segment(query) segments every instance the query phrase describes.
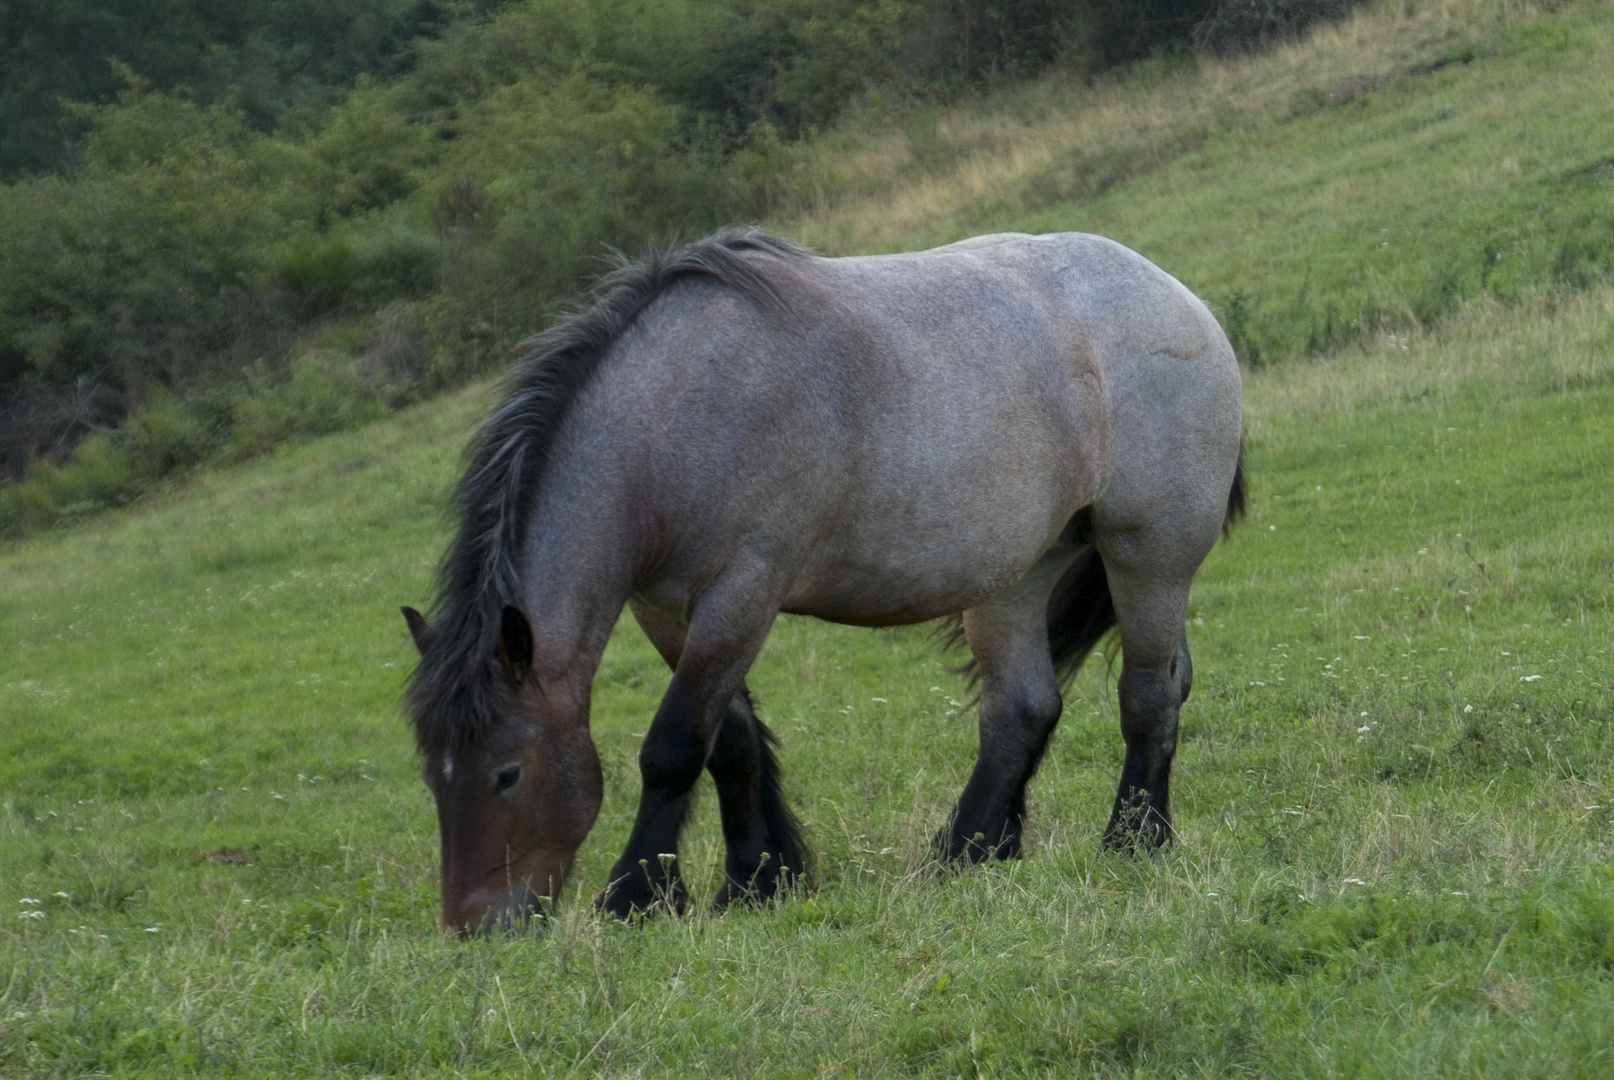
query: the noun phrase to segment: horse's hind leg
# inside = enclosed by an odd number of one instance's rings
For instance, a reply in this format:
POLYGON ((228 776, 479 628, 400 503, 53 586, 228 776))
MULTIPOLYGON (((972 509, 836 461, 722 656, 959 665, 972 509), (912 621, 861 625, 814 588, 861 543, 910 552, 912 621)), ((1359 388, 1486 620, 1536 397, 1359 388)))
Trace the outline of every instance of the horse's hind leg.
POLYGON ((1062 710, 1062 703, 1048 638, 1047 613, 1049 593, 1076 553, 1063 548, 1048 555, 1015 587, 963 612, 965 638, 975 658, 980 681, 980 747, 974 770, 962 793, 944 837, 937 836, 937 853, 947 860, 1019 857, 1027 786, 1037 767, 1062 710))
MULTIPOLYGON (((772 735, 756 715, 748 690, 742 686, 721 720, 706 766, 716 785, 726 847, 725 882, 714 903, 719 907, 746 896, 762 899, 775 895, 781 883, 801 878, 810 858, 800 834, 799 825, 783 799, 779 767, 771 749, 772 735)), ((677 618, 634 601, 629 604, 636 620, 668 665, 676 670, 688 628, 677 618)), ((688 803, 688 799, 675 810, 680 828, 688 803)))
POLYGON ((1123 664, 1118 689, 1125 757, 1116 799, 1104 837, 1104 846, 1117 850, 1138 844, 1161 845, 1172 837, 1169 799, 1170 772, 1176 747, 1179 711, 1191 688, 1192 670, 1183 623, 1193 568, 1163 567, 1127 557, 1126 545, 1119 545, 1104 557, 1122 641, 1123 664))

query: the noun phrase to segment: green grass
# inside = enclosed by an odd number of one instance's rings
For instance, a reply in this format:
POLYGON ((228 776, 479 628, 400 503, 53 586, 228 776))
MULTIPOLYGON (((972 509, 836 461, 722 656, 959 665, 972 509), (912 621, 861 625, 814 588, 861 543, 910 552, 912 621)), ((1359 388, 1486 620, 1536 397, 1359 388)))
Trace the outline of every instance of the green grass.
MULTIPOLYGON (((637 791, 635 751, 666 677, 638 631, 624 625, 600 671, 594 723, 607 774, 607 803, 553 927, 544 935, 461 944, 434 931, 435 822, 396 703, 413 655, 396 604, 420 600, 445 535, 437 511, 485 392, 476 389, 373 426, 202 477, 166 501, 11 549, 0 563, 0 878, 10 890, 0 931, 0 1070, 11 1076, 195 1072, 379 1074, 1019 1074, 1070 1068, 1105 1075, 1602 1076, 1614 1031, 1614 740, 1610 727, 1614 509, 1607 463, 1614 459, 1614 294, 1598 290, 1563 305, 1476 310, 1446 329, 1249 377, 1252 515, 1204 567, 1190 608, 1199 682, 1185 712, 1177 791, 1181 843, 1153 861, 1101 856, 1096 843, 1119 764, 1112 679, 1100 661, 1079 679, 1033 797, 1029 855, 1022 863, 939 877, 925 866, 925 847, 972 763, 973 726, 955 678, 922 629, 877 633, 784 619, 754 671, 765 714, 782 734, 790 785, 824 867, 817 896, 767 909, 622 926, 596 920, 586 905, 625 836, 637 791)), ((721 860, 713 799, 705 801, 688 838, 696 896, 710 897, 721 860)))
POLYGON ((1049 79, 972 104, 915 116, 902 128, 880 119, 824 143, 819 160, 805 155, 795 210, 781 209, 780 225, 832 251, 907 250, 992 231, 1091 231, 1121 240, 1168 269, 1216 307, 1244 360, 1258 364, 1323 352, 1373 332, 1428 325, 1481 296, 1517 299, 1534 291, 1614 282, 1614 96, 1594 91, 1614 64, 1614 14, 1606 3, 1531 5, 1478 0, 1434 0, 1418 4, 1377 4, 1346 23, 1261 56, 1146 65, 1093 85, 1049 79))

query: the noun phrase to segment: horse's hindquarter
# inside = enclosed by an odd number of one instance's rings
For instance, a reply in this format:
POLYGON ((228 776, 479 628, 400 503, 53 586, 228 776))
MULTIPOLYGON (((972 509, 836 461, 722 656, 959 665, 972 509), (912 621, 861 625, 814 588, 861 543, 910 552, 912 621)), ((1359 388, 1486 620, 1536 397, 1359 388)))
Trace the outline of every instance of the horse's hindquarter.
POLYGON ((1242 432, 1241 379, 1234 354, 1212 313, 1182 284, 1132 251, 1098 237, 1072 236, 1071 240, 1087 250, 1094 269, 1066 276, 1066 301, 1089 329, 1101 367, 1112 431, 1109 476, 1094 506, 1095 527, 1108 538, 1106 559, 1135 542, 1156 548, 1147 558, 1161 572, 1167 561, 1190 576, 1213 544, 1225 521, 1242 432))

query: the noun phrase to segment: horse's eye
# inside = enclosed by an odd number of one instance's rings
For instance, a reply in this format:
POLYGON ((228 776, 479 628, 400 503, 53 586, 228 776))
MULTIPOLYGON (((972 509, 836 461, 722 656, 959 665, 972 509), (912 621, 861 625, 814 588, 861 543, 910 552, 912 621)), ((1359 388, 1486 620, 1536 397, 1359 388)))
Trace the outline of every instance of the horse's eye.
POLYGON ((513 765, 498 771, 495 775, 497 790, 501 794, 506 792, 514 786, 519 780, 521 773, 521 765, 513 765))

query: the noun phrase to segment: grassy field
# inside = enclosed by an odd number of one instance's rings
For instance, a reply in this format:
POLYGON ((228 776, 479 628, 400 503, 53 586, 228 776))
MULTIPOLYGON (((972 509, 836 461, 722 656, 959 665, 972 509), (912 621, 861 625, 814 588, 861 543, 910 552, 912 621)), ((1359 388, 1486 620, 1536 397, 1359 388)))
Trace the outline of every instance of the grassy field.
MULTIPOLYGON (((757 666, 754 684, 783 741, 791 789, 823 862, 818 896, 769 909, 615 926, 586 910, 630 824, 637 741, 667 677, 636 630, 623 627, 598 678, 595 729, 607 768, 607 802, 559 918, 546 935, 462 944, 434 932, 435 819, 395 703, 412 656, 396 604, 421 598, 444 533, 434 515, 483 392, 413 409, 391 422, 203 478, 170 500, 8 552, 0 619, 0 875, 11 892, 0 938, 0 1072, 16 1076, 130 1072, 573 1074, 1017 1074, 1068 1066, 1109 1075, 1605 1075, 1614 1028, 1614 755, 1608 651, 1613 645, 1614 292, 1528 310, 1480 309, 1438 335, 1379 339, 1365 350, 1248 379, 1253 513, 1204 568, 1190 610, 1198 677, 1180 749, 1179 846, 1153 861, 1103 857, 1096 846, 1120 758, 1111 677, 1100 661, 1081 676, 1034 794, 1030 854, 1021 864, 936 876, 924 849, 971 765, 973 730, 957 681, 922 631, 870 632, 786 619, 757 666)), ((721 857, 712 799, 693 825, 688 860, 697 897, 710 897, 721 857)))
MULTIPOLYGON (((1591 278, 1456 295, 1444 318, 1358 326, 1311 361, 1287 356, 1246 375, 1252 514, 1201 570, 1189 613, 1197 681, 1184 721, 1175 789, 1180 843, 1153 860, 1101 856, 1097 846, 1121 760, 1112 672, 1097 660, 1078 679, 1032 797, 1027 859, 952 875, 926 864, 927 845, 971 768, 975 725, 957 676, 923 629, 871 632, 784 618, 753 672, 763 714, 781 735, 788 786, 821 860, 818 894, 766 908, 617 925, 587 910, 626 834, 637 795, 637 745, 668 677, 645 640, 624 625, 596 680, 594 729, 606 770, 606 804, 557 916, 542 934, 464 943, 435 933, 436 822, 397 702, 414 655, 396 606, 421 603, 446 535, 440 509, 488 387, 413 407, 380 424, 205 473, 148 502, 0 552, 0 1075, 939 1075, 1604 1077, 1614 1067, 1614 290, 1591 278)), ((1130 241, 1209 294, 1228 264, 1250 266, 1253 313, 1295 310, 1273 300, 1334 236, 1352 258, 1383 250, 1383 275, 1312 284, 1312 297, 1386 297, 1475 246, 1462 221, 1513 222, 1528 237, 1538 189, 1600 221, 1608 177, 1552 181, 1604 153, 1606 97, 1584 92, 1586 73, 1612 44, 1605 4, 1543 14, 1522 5, 1400 5, 1268 55, 1094 91, 1170 124, 1184 94, 1215 105, 1232 87, 1272 106, 1112 184, 1035 204, 955 194, 956 214, 931 213, 945 186, 913 175, 879 186, 876 147, 840 144, 845 196, 793 230, 819 243, 895 247, 989 227, 1089 227, 1130 241), (1295 87, 1406 67, 1533 27, 1544 36, 1374 89, 1363 104, 1295 106, 1295 87), (1528 98, 1542 147, 1509 183, 1482 173, 1460 199, 1451 179, 1511 134, 1497 114, 1528 98), (1341 150, 1258 208, 1253 190, 1325 144, 1341 150), (1439 100, 1452 102, 1449 146, 1395 126, 1439 100), (1350 177, 1387 176, 1375 208, 1340 187, 1350 177), (1394 243, 1362 232, 1368 211, 1396 217, 1394 243), (1447 156, 1408 174, 1393 163, 1447 156)), ((685 870, 697 901, 713 894, 722 859, 714 798, 704 800, 686 840, 685 870)), ((992 162, 961 143, 943 156, 959 185, 992 162)), ((1035 181, 1038 149, 1029 135, 1021 167, 987 175, 1035 181)))

